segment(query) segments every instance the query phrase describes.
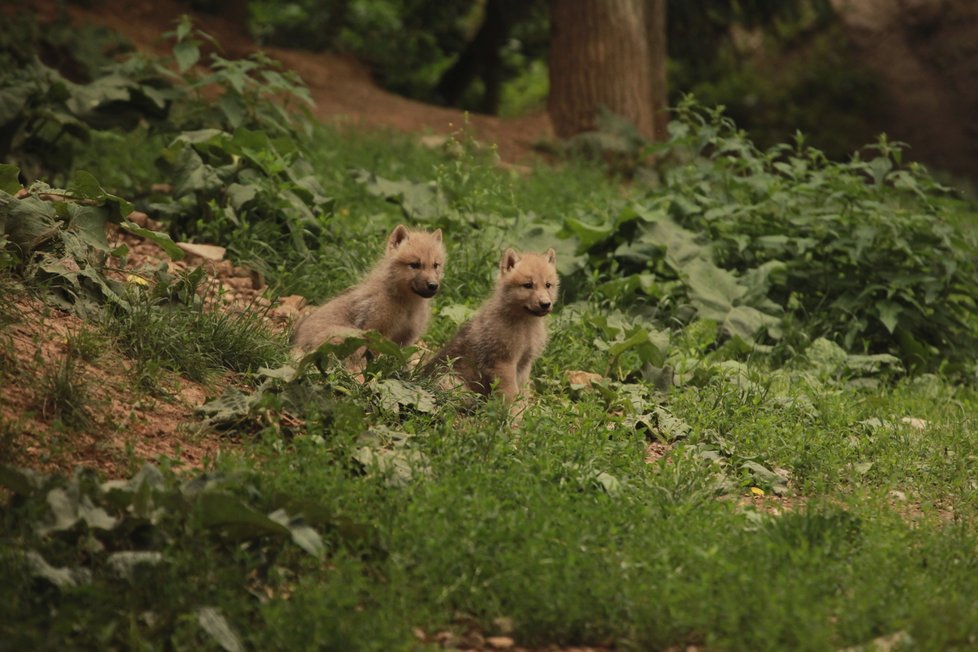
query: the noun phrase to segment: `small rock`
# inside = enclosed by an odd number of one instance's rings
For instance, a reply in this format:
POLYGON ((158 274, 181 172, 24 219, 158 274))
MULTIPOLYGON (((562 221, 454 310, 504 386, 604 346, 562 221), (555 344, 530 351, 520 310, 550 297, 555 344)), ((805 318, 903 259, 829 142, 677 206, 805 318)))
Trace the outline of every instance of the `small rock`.
POLYGON ((249 277, 229 277, 223 280, 225 284, 239 290, 252 290, 252 279, 249 277))
POLYGON ((570 385, 574 386, 589 387, 594 383, 603 381, 603 377, 599 374, 583 371, 565 371, 565 377, 570 385))
POLYGON ((151 184, 150 188, 151 192, 165 194, 169 194, 173 192, 173 185, 166 183, 154 183, 156 184, 151 184))
POLYGON ((211 270, 212 274, 219 277, 227 277, 233 275, 233 264, 228 260, 223 260, 211 264, 211 270))
POLYGON ((139 211, 133 211, 126 217, 129 221, 143 228, 155 231, 162 231, 160 224, 150 218, 146 213, 139 211))
POLYGON ((901 422, 908 425, 913 428, 918 430, 922 430, 926 429, 927 425, 927 421, 918 418, 912 417, 902 417, 901 422))
POLYGON ((421 137, 419 140, 422 146, 431 149, 437 149, 445 145, 448 141, 448 137, 440 134, 429 134, 421 137))
POLYGON ((214 245, 186 243, 175 243, 179 248, 191 256, 195 256, 204 260, 216 262, 224 260, 226 248, 214 245))
POLYGON ((279 304, 269 311, 273 317, 287 318, 292 318, 298 314, 306 304, 305 298, 299 295, 290 295, 280 299, 279 304))
POLYGON ((486 642, 492 649, 509 649, 515 646, 515 641, 511 638, 507 636, 491 636, 486 638, 486 642))
POLYGON ((493 624, 499 633, 505 635, 511 634, 514 630, 514 625, 512 619, 504 616, 493 618, 493 624))

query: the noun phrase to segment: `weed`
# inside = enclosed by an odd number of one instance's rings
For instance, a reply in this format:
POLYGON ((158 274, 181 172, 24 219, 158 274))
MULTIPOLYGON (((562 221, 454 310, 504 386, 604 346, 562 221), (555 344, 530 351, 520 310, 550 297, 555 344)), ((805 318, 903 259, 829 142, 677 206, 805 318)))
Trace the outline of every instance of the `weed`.
POLYGON ((203 306, 159 303, 146 295, 135 300, 129 312, 117 312, 106 327, 114 334, 123 350, 138 360, 144 361, 137 369, 137 376, 147 383, 152 383, 154 363, 179 372, 194 381, 204 380, 210 372, 221 369, 236 371, 256 370, 262 366, 273 366, 284 358, 286 346, 281 336, 273 335, 259 314, 246 310, 237 314, 206 310, 203 306))
POLYGON ((47 366, 40 377, 37 390, 39 409, 42 417, 50 421, 57 421, 72 430, 82 430, 94 423, 91 413, 92 395, 90 382, 79 367, 77 355, 70 348, 58 363, 52 366, 47 366))
POLYGON ((73 334, 68 336, 67 341, 67 356, 74 357, 82 361, 90 363, 94 362, 103 352, 107 343, 104 336, 91 329, 83 327, 73 334))

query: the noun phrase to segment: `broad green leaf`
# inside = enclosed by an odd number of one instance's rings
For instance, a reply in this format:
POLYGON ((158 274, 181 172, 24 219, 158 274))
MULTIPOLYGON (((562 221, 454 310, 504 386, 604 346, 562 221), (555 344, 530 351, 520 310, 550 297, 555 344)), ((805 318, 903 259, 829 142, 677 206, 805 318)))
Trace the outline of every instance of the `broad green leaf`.
POLYGON ((202 526, 208 528, 219 528, 227 534, 235 538, 249 539, 269 534, 290 535, 288 528, 247 506, 238 497, 219 491, 205 491, 198 496, 197 504, 202 526))
POLYGON ((689 289, 691 302, 696 307, 701 318, 723 321, 731 310, 735 301, 741 298, 747 290, 732 273, 717 266, 708 260, 700 258, 686 260, 681 267, 680 272, 689 289))
POLYGON ((578 243, 576 239, 558 236, 561 230, 556 224, 532 222, 528 224, 524 230, 516 235, 515 239, 510 243, 522 251, 528 251, 541 253, 552 247, 557 253, 556 265, 559 274, 563 276, 571 275, 579 270, 587 268, 587 255, 578 254, 578 243))
POLYGON ((0 92, 0 126, 7 126, 16 119, 25 120, 25 106, 36 91, 36 85, 33 81, 15 82, 9 77, 5 77, 3 92, 0 92))
POLYGON ((438 308, 438 314, 448 318, 457 326, 462 324, 474 314, 475 310, 462 304, 452 304, 438 308))
POLYGON ((182 14, 177 20, 177 25, 175 31, 171 34, 167 34, 167 36, 173 35, 177 41, 183 41, 191 32, 193 28, 192 18, 186 14, 182 14))
POLYGON ((238 637, 232 629, 225 618, 216 608, 205 606, 197 610, 198 621, 202 628, 227 652, 243 652, 244 648, 238 637))
POLYGON ((0 191, 13 195, 20 191, 22 187, 19 178, 20 169, 17 165, 5 164, 0 164, 0 191))
POLYGON ((181 40, 173 46, 173 54, 177 64, 180 73, 184 73, 192 67, 199 61, 200 55, 199 43, 195 40, 181 40))
POLYGON ((757 483, 778 495, 783 495, 787 493, 788 489, 788 480, 786 476, 771 470, 756 462, 748 461, 743 463, 741 468, 747 470, 757 483))
POLYGON ((0 196, 0 229, 6 236, 9 241, 29 253, 57 236, 62 230, 52 203, 29 197, 19 200, 14 199, 8 195, 6 198, 0 196))
POLYGON ((805 352, 806 357, 810 363, 830 374, 833 374, 840 369, 845 363, 847 356, 846 351, 839 345, 825 338, 818 338, 808 346, 805 352))
POLYGON ((0 485, 22 496, 32 496, 42 489, 46 477, 31 469, 14 467, 6 464, 0 464, 0 485))
POLYGON ((245 185, 237 183, 233 183, 227 187, 227 193, 228 201, 235 210, 239 210, 249 203, 255 200, 258 195, 258 191, 256 187, 252 185, 245 185))
POLYGON ((174 196, 179 197, 193 193, 213 194, 222 188, 223 182, 214 167, 205 164, 201 158, 200 154, 191 147, 183 147, 177 157, 175 173, 176 174, 174 196))
POLYGON ((353 458, 369 471, 375 470, 386 477, 389 484, 396 487, 404 486, 416 477, 430 474, 430 468, 426 456, 420 451, 400 447, 392 450, 384 448, 374 449, 365 446, 358 449, 353 458))
POLYGON ((711 258, 709 247, 699 243, 698 235, 678 225, 670 219, 662 218, 646 224, 638 241, 666 248, 666 260, 678 272, 689 262, 696 259, 707 260, 711 258))
POLYGON ((253 405, 257 403, 259 397, 256 393, 246 394, 234 387, 228 387, 222 395, 210 400, 196 409, 212 423, 233 423, 249 416, 253 405))
POLYGON ((117 523, 105 510, 92 504, 91 499, 86 495, 79 495, 75 492, 69 492, 62 488, 56 487, 48 492, 47 501, 50 510, 48 521, 38 525, 37 530, 40 535, 72 529, 79 521, 84 521, 89 527, 107 530, 113 529, 117 523))
POLYGON ((38 553, 34 551, 28 551, 23 554, 33 576, 42 578, 50 582, 59 588, 68 588, 91 583, 91 572, 87 569, 73 569, 65 567, 57 568, 52 566, 38 553))
POLYGON ((397 413, 401 407, 412 407, 420 412, 427 413, 433 412, 436 408, 434 397, 431 393, 416 384, 393 378, 386 378, 381 380, 371 381, 370 385, 378 395, 381 404, 386 410, 397 413))
POLYGON ((368 192, 374 195, 382 197, 401 206, 405 214, 409 218, 421 221, 431 221, 445 214, 448 209, 448 204, 438 188, 433 182, 421 183, 404 180, 400 181, 394 181, 383 178, 365 170, 359 170, 354 174, 354 178, 365 187, 368 192))
POLYGON ((287 364, 276 368, 260 367, 257 372, 258 376, 289 382, 296 378, 297 374, 296 369, 293 365, 287 364))
POLYGON ((134 210, 133 205, 123 198, 106 192, 92 174, 83 170, 78 170, 73 173, 68 186, 68 192, 77 198, 90 200, 110 205, 114 210, 113 221, 116 222, 125 218, 134 210))
POLYGON ((268 515, 269 519, 278 523, 289 530, 293 541, 301 548, 310 554, 321 559, 325 553, 325 547, 319 534, 301 519, 292 519, 282 508, 268 515))
POLYGON ((893 301, 884 300, 877 302, 876 307, 877 314, 880 320, 886 328, 889 333, 894 333, 899 322, 900 315, 904 311, 903 306, 893 301))
POLYGON ((590 224, 574 218, 565 218, 564 223, 566 228, 576 237, 580 244, 585 249, 589 249, 595 244, 605 240, 614 233, 614 226, 609 222, 600 225, 590 224))
POLYGON ((652 412, 639 416, 635 422, 636 427, 642 426, 656 438, 665 443, 670 443, 686 438, 692 429, 685 421, 669 412, 665 407, 657 406, 652 412))
POLYGON ((606 472, 599 472, 595 477, 594 482, 600 487, 610 496, 614 497, 619 495, 621 492, 621 482, 614 476, 606 472))
POLYGON ((118 577, 123 578, 131 579, 137 567, 142 565, 153 566, 160 564, 164 558, 162 553, 157 551, 138 551, 131 550, 127 551, 119 551, 109 554, 105 560, 108 569, 118 577))
POLYGON ((149 230, 134 223, 128 220, 124 220, 120 223, 120 227, 133 234, 141 237, 155 244, 165 251, 172 261, 177 261, 182 260, 187 254, 176 245, 167 233, 149 230))
POLYGON ((101 201, 105 199, 106 194, 96 178, 89 172, 83 170, 79 170, 74 172, 69 182, 67 190, 74 196, 81 199, 89 199, 101 201))
POLYGON ((734 306, 724 317, 722 321, 722 330, 732 337, 739 337, 749 343, 754 342, 754 338, 762 331, 774 339, 779 339, 781 335, 781 320, 775 316, 769 315, 749 306, 734 306))
POLYGON ((108 215, 106 210, 98 207, 69 204, 68 209, 72 228, 77 234, 80 240, 89 247, 96 250, 106 252, 110 250, 106 232, 106 225, 108 221, 108 215))

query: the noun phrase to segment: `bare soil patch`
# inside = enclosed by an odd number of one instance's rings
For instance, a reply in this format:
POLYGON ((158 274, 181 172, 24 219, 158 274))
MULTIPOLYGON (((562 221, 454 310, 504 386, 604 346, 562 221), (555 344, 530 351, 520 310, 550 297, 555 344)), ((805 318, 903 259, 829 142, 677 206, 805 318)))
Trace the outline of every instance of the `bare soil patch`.
POLYGON ((79 465, 94 468, 107 477, 128 476, 145 461, 166 457, 183 467, 203 467, 218 454, 222 443, 216 434, 199 428, 192 412, 223 384, 223 380, 208 388, 162 370, 156 378, 161 391, 150 393, 135 392, 133 386, 133 362, 122 356, 108 341, 92 359, 75 358, 72 376, 87 398, 80 403, 88 417, 83 427, 65 425, 46 401, 45 374, 53 373, 69 354, 69 340, 85 331, 100 339, 97 331, 76 317, 45 306, 41 301, 25 296, 14 303, 20 319, 0 332, 3 361, 0 379, 0 460, 49 472, 67 473, 79 465))

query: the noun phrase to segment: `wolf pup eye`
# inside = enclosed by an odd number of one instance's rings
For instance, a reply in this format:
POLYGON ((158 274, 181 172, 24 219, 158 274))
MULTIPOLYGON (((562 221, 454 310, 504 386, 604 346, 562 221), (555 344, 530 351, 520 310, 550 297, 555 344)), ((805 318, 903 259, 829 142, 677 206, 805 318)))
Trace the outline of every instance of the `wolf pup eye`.
POLYGON ((551 282, 547 282, 545 285, 546 288, 549 289, 552 287, 552 283, 551 282))
POLYGON ((532 289, 533 287, 533 282, 527 282, 521 285, 527 289, 532 289))
POLYGON ((419 262, 411 262, 413 263, 409 263, 409 267, 416 270, 421 268, 421 263, 419 262))
POLYGON ((440 263, 436 262, 432 264, 434 269, 438 269, 441 265, 440 263))

